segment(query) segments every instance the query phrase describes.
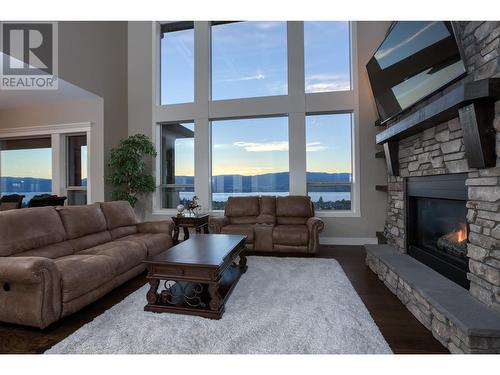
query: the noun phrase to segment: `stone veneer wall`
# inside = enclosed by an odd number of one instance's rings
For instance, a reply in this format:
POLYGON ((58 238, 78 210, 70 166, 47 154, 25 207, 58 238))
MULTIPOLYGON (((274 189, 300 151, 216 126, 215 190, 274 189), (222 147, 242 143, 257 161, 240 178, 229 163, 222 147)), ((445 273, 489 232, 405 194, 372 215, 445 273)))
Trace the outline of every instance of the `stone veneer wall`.
POLYGON ((392 293, 395 294, 406 307, 433 335, 438 341, 452 353, 500 353, 500 338, 496 337, 478 336, 471 334, 454 323, 429 300, 403 278, 399 276, 397 270, 393 269, 387 264, 377 257, 367 251, 366 263, 374 273, 376 273, 392 293))
MULTIPOLYGON (((500 101, 495 104, 495 119, 497 162, 494 168, 479 170, 469 168, 465 156, 461 126, 458 117, 452 120, 401 141, 399 145, 400 176, 388 178, 388 194, 387 217, 384 232, 389 243, 397 248, 402 252, 406 252, 405 193, 405 178, 409 176, 419 176, 469 172, 466 183, 468 187, 467 216, 470 231, 468 249, 470 272, 467 276, 471 282, 470 293, 480 301, 500 312, 500 101)), ((466 79, 480 79, 496 76, 500 77, 500 22, 455 22, 459 42, 461 42, 469 75, 466 79)))

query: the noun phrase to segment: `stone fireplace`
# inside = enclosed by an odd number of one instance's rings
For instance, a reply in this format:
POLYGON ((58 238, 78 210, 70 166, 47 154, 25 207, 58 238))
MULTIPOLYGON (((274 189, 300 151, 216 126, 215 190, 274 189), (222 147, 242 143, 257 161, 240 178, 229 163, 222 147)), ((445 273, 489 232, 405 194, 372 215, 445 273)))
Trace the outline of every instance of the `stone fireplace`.
MULTIPOLYGON (((407 201, 408 203, 407 186, 408 180, 416 176, 449 176, 455 174, 466 174, 467 199, 465 203, 467 210, 466 217, 469 230, 467 244, 467 254, 470 271, 467 275, 470 285, 470 293, 482 302, 500 312, 500 166, 477 170, 469 167, 465 156, 462 132, 458 118, 457 118, 399 142, 400 176, 388 177, 388 208, 385 232, 388 243, 394 245, 402 252, 408 252, 407 201)), ((497 102, 495 124, 497 132, 497 150, 500 151, 500 102, 497 102)))
MULTIPOLYGON (((491 103, 491 115, 485 122, 490 124, 484 135, 494 142, 492 149, 495 154, 487 167, 470 167, 471 161, 470 126, 464 123, 463 113, 458 109, 457 116, 425 126, 425 130, 413 132, 386 145, 386 158, 389 150, 393 160, 388 161, 388 196, 387 213, 384 232, 387 242, 401 254, 407 254, 428 266, 464 289, 468 290, 468 294, 492 311, 500 313, 500 102, 498 98, 491 103), (392 166, 397 166, 396 173, 391 173, 392 166)), ((436 309, 432 302, 406 283, 393 269, 369 252, 367 258, 367 263, 420 321, 433 332, 434 336, 453 352, 500 351, 500 337, 497 331, 479 346, 467 333, 467 328, 456 329, 453 322, 436 309)), ((500 76, 500 22, 455 22, 454 27, 468 73, 457 85, 500 76)), ((418 104, 409 111, 387 125, 388 129, 403 118, 409 117, 453 90, 452 86, 418 104)))

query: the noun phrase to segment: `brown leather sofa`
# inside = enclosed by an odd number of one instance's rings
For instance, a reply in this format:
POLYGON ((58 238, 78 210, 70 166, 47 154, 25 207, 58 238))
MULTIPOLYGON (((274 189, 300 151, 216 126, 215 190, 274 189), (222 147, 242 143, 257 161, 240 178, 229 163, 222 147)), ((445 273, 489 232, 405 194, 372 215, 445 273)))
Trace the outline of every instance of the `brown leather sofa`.
POLYGON ((242 234, 247 236, 246 249, 258 252, 272 252, 297 253, 313 255, 319 251, 319 234, 324 228, 323 221, 314 216, 314 207, 309 197, 303 196, 272 197, 268 196, 253 196, 249 197, 230 197, 226 203, 224 217, 210 217, 209 225, 214 233, 242 234))
POLYGON ((138 223, 133 210, 128 202, 120 201, 77 206, 31 208, 0 212, 0 321, 43 328, 91 303, 126 281, 143 272, 145 268, 142 261, 172 247, 172 221, 161 221, 138 223))

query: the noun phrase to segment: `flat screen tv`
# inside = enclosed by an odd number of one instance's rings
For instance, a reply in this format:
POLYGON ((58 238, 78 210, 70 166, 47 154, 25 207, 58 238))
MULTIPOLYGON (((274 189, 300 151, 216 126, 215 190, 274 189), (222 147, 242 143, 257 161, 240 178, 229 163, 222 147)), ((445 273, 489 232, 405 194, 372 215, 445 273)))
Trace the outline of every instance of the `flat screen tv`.
POLYGON ((466 71, 456 39, 450 22, 436 21, 400 21, 392 24, 384 40, 374 55, 367 64, 367 69, 381 124, 396 115, 462 76, 466 71))

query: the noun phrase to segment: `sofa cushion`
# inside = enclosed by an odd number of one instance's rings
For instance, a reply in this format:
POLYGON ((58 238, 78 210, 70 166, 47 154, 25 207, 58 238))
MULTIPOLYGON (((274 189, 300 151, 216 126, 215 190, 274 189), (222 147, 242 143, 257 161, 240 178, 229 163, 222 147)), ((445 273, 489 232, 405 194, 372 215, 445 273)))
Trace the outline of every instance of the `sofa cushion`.
POLYGON ((0 212, 0 256, 8 256, 29 250, 61 242, 66 239, 66 233, 62 222, 54 207, 40 207, 5 211, 0 212))
POLYGON ((314 216, 313 208, 311 202, 310 198, 306 196, 288 196, 284 197, 277 197, 276 202, 276 216, 281 217, 304 217, 308 218, 314 216))
POLYGON ((103 255, 111 257, 117 260, 116 265, 116 273, 121 274, 126 272, 141 263, 147 256, 147 250, 145 245, 134 241, 113 241, 90 248, 80 252, 79 254, 86 254, 103 255))
POLYGON ((230 224, 238 225, 255 224, 258 222, 258 216, 232 216, 234 217, 229 217, 230 224))
POLYGON ((73 247, 76 253, 77 252, 99 245, 111 241, 112 239, 109 231, 103 231, 101 232, 95 233, 74 239, 69 240, 73 247))
POLYGON ((109 231, 113 240, 116 239, 124 237, 138 232, 137 225, 129 225, 131 226, 126 226, 115 228, 109 231))
POLYGON ((247 236, 246 243, 253 243, 254 241, 254 225, 250 224, 237 224, 239 225, 229 224, 231 225, 224 226, 221 231, 222 234, 239 234, 247 236))
POLYGON ((290 217, 284 216, 286 217, 277 217, 276 223, 279 225, 306 225, 308 218, 303 216, 297 217, 290 217))
POLYGON ((109 281, 117 275, 118 264, 119 260, 105 255, 80 254, 62 257, 54 260, 56 266, 61 274, 62 290, 62 298, 63 302, 68 302, 96 288, 109 281))
POLYGON ((172 238, 170 234, 160 233, 137 233, 119 239, 116 241, 129 241, 136 242, 143 245, 147 248, 147 257, 153 257, 164 251, 168 249, 172 246, 172 238))
POLYGON ((259 216, 259 197, 255 196, 250 197, 229 197, 227 202, 225 206, 225 216, 231 217, 252 216, 259 216))
POLYGON ((259 201, 260 207, 260 212, 257 218, 257 223, 266 224, 275 224, 276 220, 276 197, 272 196, 262 196, 259 201))
POLYGON ((273 234, 273 243, 281 245, 304 246, 308 244, 309 235, 308 230, 306 225, 278 225, 274 227, 273 234))
POLYGON ((66 241, 26 251, 21 253, 15 254, 12 256, 33 257, 42 257, 47 258, 54 259, 65 256, 71 255, 74 253, 74 249, 69 241, 66 241))
POLYGON ((99 204, 89 204, 91 205, 73 206, 67 206, 57 207, 57 209, 64 225, 68 238, 73 239, 85 236, 91 234, 101 232, 106 230, 106 220, 99 204))
POLYGON ((128 201, 114 201, 110 202, 104 202, 100 204, 103 212, 106 219, 107 225, 108 230, 110 230, 121 227, 134 225, 137 224, 137 219, 134 210, 128 201))

